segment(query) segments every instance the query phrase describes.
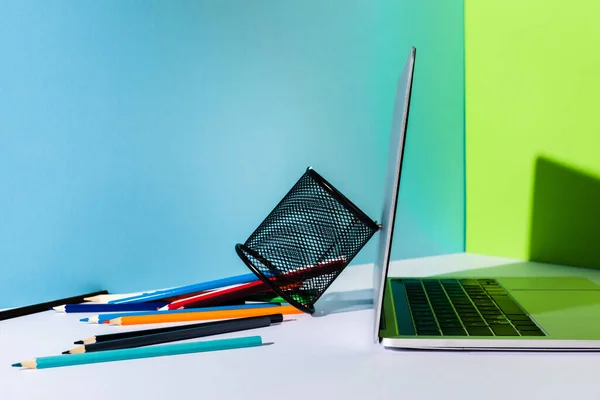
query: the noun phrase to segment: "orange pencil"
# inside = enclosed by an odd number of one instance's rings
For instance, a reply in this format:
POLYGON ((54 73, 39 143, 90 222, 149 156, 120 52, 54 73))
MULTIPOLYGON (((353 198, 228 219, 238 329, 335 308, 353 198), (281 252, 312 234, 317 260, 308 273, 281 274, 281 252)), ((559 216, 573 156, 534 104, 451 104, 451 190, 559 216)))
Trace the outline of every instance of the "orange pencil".
POLYGON ((272 307, 260 308, 254 308, 230 310, 218 311, 208 311, 200 312, 180 313, 170 314, 172 313, 135 316, 126 316, 110 320, 108 324, 117 325, 133 325, 144 324, 165 323, 190 321, 211 320, 220 320, 224 319, 248 317, 269 315, 275 313, 284 315, 295 314, 302 314, 303 312, 292 306, 281 306, 276 308, 276 312, 272 307))

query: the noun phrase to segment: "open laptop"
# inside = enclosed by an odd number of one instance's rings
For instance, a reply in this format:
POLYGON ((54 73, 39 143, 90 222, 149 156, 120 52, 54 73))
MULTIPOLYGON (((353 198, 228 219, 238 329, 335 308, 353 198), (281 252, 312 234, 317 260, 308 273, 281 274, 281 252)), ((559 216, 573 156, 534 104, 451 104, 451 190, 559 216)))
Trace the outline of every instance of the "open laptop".
POLYGON ((389 348, 468 350, 600 350, 600 287, 587 279, 576 277, 509 277, 487 278, 469 276, 418 278, 388 276, 396 210, 400 184, 405 140, 407 132, 416 49, 412 47, 398 83, 388 156, 383 209, 378 251, 374 272, 375 313, 375 341, 389 348))

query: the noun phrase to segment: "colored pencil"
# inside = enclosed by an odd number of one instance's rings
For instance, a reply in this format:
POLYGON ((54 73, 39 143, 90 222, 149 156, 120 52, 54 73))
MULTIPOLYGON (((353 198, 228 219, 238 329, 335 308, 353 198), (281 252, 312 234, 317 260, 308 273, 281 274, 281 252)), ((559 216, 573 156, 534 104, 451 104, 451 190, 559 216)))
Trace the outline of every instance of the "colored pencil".
POLYGON ((209 336, 267 327, 274 323, 279 323, 283 321, 283 316, 280 314, 270 314, 272 315, 217 321, 215 324, 206 323, 196 327, 146 335, 79 346, 67 351, 62 354, 80 354, 100 351, 124 349, 160 344, 209 336))
POLYGON ((270 288, 261 281, 257 281, 259 280, 245 284, 220 290, 216 290, 187 298, 170 303, 160 308, 160 310, 175 310, 183 308, 187 306, 206 306, 224 301, 230 300, 236 297, 241 297, 270 290, 270 288))
POLYGON ((112 313, 95 315, 87 318, 80 319, 81 322, 86 322, 92 324, 96 323, 101 324, 109 320, 125 316, 133 316, 156 315, 168 313, 182 313, 210 311, 239 310, 237 309, 248 309, 272 307, 276 307, 281 304, 275 303, 266 303, 260 304, 254 303, 256 304, 220 306, 197 308, 183 309, 179 310, 159 311, 156 310, 152 311, 128 312, 129 313, 112 313))
POLYGON ((91 293, 50 301, 47 302, 15 308, 0 312, 0 321, 22 316, 28 315, 40 312, 47 311, 53 307, 65 304, 79 303, 83 302, 85 297, 93 296, 99 294, 105 294, 109 291, 104 290, 91 293))
POLYGON ((115 300, 129 297, 136 296, 142 293, 143 292, 135 292, 137 293, 117 294, 103 294, 87 297, 84 298, 84 301, 89 302, 105 304, 109 302, 111 300, 115 300))
MULTIPOLYGON (((142 316, 121 317, 109 321, 110 324, 117 325, 135 325, 161 323, 182 322, 190 321, 215 320, 267 315, 273 313, 272 308, 257 308, 255 309, 229 310, 221 311, 187 312, 189 313, 162 314, 142 316)), ((292 306, 281 306, 277 308, 277 312, 283 315, 294 314, 302 314, 303 312, 292 306)))
MULTIPOLYGON (((196 308, 213 306, 219 304, 228 304, 237 301, 243 300, 250 295, 270 291, 270 287, 261 281, 255 281, 250 283, 236 286, 237 287, 216 290, 191 297, 177 300, 160 307, 159 311, 196 308)), ((285 286, 286 289, 290 289, 293 284, 299 289, 302 285, 301 281, 285 286)), ((258 303, 267 304, 271 302, 249 302, 253 304, 258 303)))
POLYGON ((145 311, 156 310, 167 304, 163 302, 154 302, 152 303, 144 303, 122 304, 102 304, 92 303, 70 304, 54 307, 54 311, 61 313, 81 313, 104 312, 116 312, 139 311, 145 311))
POLYGON ((167 290, 161 290, 141 295, 128 298, 111 301, 108 303, 114 303, 121 304, 125 303, 146 302, 159 300, 175 296, 201 292, 238 284, 242 284, 257 280, 257 277, 251 273, 216 280, 179 287, 167 290))
MULTIPOLYGON (((216 290, 173 302, 161 308, 161 310, 172 310, 181 308, 187 306, 192 306, 196 307, 209 305, 259 293, 269 291, 270 287, 262 281, 255 281, 230 288, 216 290)), ((316 277, 321 275, 339 272, 344 266, 344 257, 333 260, 324 262, 311 268, 305 268, 284 274, 274 279, 279 286, 301 285, 302 281, 316 277)))
MULTIPOLYGON (((140 292, 121 294, 114 294, 100 295, 87 298, 83 299, 87 302, 90 302, 104 304, 116 304, 117 300, 127 299, 132 297, 136 297, 144 295, 148 295, 148 293, 153 293, 157 291, 153 291, 151 292, 140 292)), ((189 294, 184 295, 169 297, 162 299, 157 300, 168 302, 174 301, 181 298, 189 297, 191 295, 189 294)), ((203 293, 203 291, 194 293, 194 295, 203 293)), ((159 291, 170 290, 172 289, 162 289, 159 291)))
POLYGON ((39 357, 19 363, 12 364, 13 367, 21 367, 31 369, 53 368, 77 365, 135 359, 193 353, 260 346, 263 344, 261 336, 249 336, 239 338, 172 344, 117 350, 109 350, 105 351, 79 354, 39 357))
MULTIPOLYGON (((204 326, 209 326, 218 325, 231 320, 217 320, 219 321, 204 322, 156 328, 122 332, 92 336, 83 340, 75 341, 74 344, 81 345, 86 345, 106 342, 138 337, 162 333, 172 332, 204 326)), ((278 319, 281 314, 271 314, 271 318, 273 323, 279 322, 278 319)), ((247 317, 250 318, 262 318, 262 316, 258 317, 247 317)), ((237 320, 246 319, 244 318, 238 318, 237 320)), ((277 312, 277 309, 272 311, 277 312)))

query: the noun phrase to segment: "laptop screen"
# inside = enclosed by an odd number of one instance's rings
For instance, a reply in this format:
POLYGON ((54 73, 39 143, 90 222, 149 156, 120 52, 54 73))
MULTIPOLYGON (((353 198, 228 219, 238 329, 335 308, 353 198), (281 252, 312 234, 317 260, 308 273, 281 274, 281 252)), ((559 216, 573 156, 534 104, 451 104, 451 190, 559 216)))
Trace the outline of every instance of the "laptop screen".
POLYGON ((407 126, 416 50, 412 47, 398 82, 389 143, 384 190, 383 208, 381 221, 382 225, 380 232, 374 271, 373 281, 375 306, 375 325, 374 338, 375 342, 379 342, 379 334, 385 281, 387 276, 391 252, 393 234, 400 180, 406 131, 407 126))

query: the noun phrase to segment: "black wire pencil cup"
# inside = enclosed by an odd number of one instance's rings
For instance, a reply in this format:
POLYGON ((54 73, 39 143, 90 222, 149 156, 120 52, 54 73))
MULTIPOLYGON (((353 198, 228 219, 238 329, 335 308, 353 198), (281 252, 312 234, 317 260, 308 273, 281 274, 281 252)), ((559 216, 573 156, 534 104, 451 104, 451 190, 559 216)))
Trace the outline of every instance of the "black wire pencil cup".
POLYGON ((296 183, 243 244, 239 243, 235 246, 236 252, 249 269, 274 292, 301 311, 313 314, 315 303, 370 239, 379 229, 379 225, 368 216, 313 169, 309 167, 296 183))

